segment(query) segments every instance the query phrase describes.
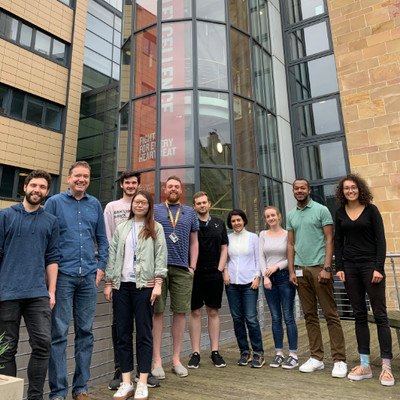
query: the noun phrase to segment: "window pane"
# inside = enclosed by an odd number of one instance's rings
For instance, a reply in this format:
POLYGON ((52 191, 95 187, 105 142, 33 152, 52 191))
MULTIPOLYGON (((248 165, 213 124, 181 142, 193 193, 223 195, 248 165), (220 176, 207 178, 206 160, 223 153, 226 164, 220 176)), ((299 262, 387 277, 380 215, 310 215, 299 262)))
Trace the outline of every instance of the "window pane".
MULTIPOLYGON (((91 178, 90 184, 86 191, 87 193, 88 194, 97 198, 98 200, 100 197, 100 179, 94 180, 92 179, 93 177, 93 169, 91 172, 91 178)), ((92 160, 84 160, 88 162, 92 160)))
POLYGON ((6 197, 11 198, 13 195, 14 178, 15 174, 15 169, 10 167, 3 166, 2 169, 1 179, 0 186, 0 196, 2 197, 6 197))
POLYGON ((0 84, 0 114, 5 114, 7 110, 8 94, 8 88, 0 84))
POLYGON ((288 24, 292 24, 300 21, 314 16, 319 15, 325 12, 324 5, 324 0, 286 0, 287 7, 286 5, 288 15, 287 16, 288 24))
POLYGON ((111 67, 112 63, 111 61, 87 48, 85 48, 84 55, 84 64, 108 76, 112 75, 111 74, 111 67))
POLYGON ((114 109, 107 111, 105 115, 105 129, 106 131, 114 129, 117 129, 118 125, 117 120, 118 122, 118 111, 117 109, 114 109))
POLYGON ((82 116, 86 116, 101 112, 105 110, 105 92, 101 92, 99 93, 91 96, 83 97, 81 100, 80 115, 82 116))
POLYGON ((346 173, 345 161, 342 141, 300 148, 300 152, 303 176, 309 180, 313 180, 330 178, 344 176, 346 173))
POLYGON ((132 137, 133 145, 132 151, 133 157, 132 161, 133 169, 140 170, 155 167, 156 147, 156 108, 151 105, 153 100, 155 104, 156 95, 134 101, 132 114, 133 118, 132 123, 132 129, 133 133, 132 137))
MULTIPOLYGON (((262 203, 263 209, 273 204, 272 189, 272 180, 264 177, 261 180, 262 203)), ((264 229, 265 227, 265 223, 263 218, 263 222, 262 225, 264 229)), ((262 218, 263 216, 263 214, 262 213, 262 218)))
POLYGON ((49 104, 47 104, 46 111, 45 126, 56 130, 60 130, 61 128, 61 121, 62 111, 61 107, 55 105, 49 104))
POLYGON ((174 19, 181 18, 186 18, 191 17, 191 0, 170 0, 166 2, 163 1, 162 6, 162 20, 174 19))
POLYGON ((47 35, 39 31, 36 31, 35 44, 35 48, 34 46, 35 51, 36 51, 44 55, 49 56, 50 54, 50 50, 51 38, 47 35))
POLYGON ((86 29, 93 32, 94 33, 101 37, 110 42, 112 42, 113 36, 113 29, 108 25, 103 22, 90 14, 87 14, 87 18, 86 29))
POLYGON ((71 1, 72 0, 58 0, 65 4, 69 6, 71 1))
POLYGON ((109 11, 93 0, 88 0, 88 2, 87 11, 112 27, 113 25, 114 18, 113 17, 113 13, 109 11))
POLYGON ((259 15, 260 13, 261 33, 261 43, 263 47, 267 50, 270 50, 270 40, 269 36, 268 23, 267 2, 264 0, 260 0, 260 8, 259 15))
POLYGON ((242 171, 238 171, 238 186, 239 204, 239 208, 245 212, 248 219, 248 225, 245 226, 247 231, 259 234, 263 227, 263 218, 260 210, 259 187, 258 175, 244 172, 242 171))
POLYGON ((102 39, 98 36, 89 31, 86 31, 85 44, 85 46, 110 59, 112 59, 112 44, 102 39))
MULTIPOLYGON (((120 113, 120 122, 118 142, 118 165, 117 169, 118 173, 122 173, 123 171, 127 169, 128 165, 127 150, 128 152, 128 138, 129 134, 128 130, 129 114, 129 109, 128 104, 120 113)), ((134 111, 131 115, 135 115, 134 111)), ((133 135, 133 140, 135 138, 133 135)), ((132 158, 135 159, 135 157, 132 158)), ((154 120, 155 122, 155 117, 154 120)))
POLYGON ((250 19, 252 30, 252 35, 256 40, 260 41, 260 24, 258 6, 258 0, 250 0, 250 19))
POLYGON ((111 131, 104 133, 103 146, 103 152, 105 153, 114 151, 116 148, 118 136, 118 132, 116 128, 114 131, 111 131))
MULTIPOLYGON (((92 89, 101 87, 109 84, 110 82, 109 74, 106 75, 86 65, 83 65, 82 88, 82 93, 92 89)), ((85 48, 85 53, 87 49, 88 53, 91 50, 85 48)), ((85 58, 86 60, 86 54, 85 58)))
POLYGON ((150 172, 145 172, 141 174, 141 181, 140 186, 141 190, 145 190, 149 192, 154 200, 155 198, 155 172, 153 171, 148 171, 150 172))
POLYGON ((120 85, 121 91, 121 105, 129 100, 130 90, 130 76, 131 54, 131 40, 129 39, 125 45, 122 50, 121 67, 121 81, 120 85))
POLYGON ((225 7, 224 0, 204 0, 196 2, 197 10, 197 18, 200 18, 212 20, 225 21, 225 7))
POLYGON ((123 28, 122 32, 123 42, 131 35, 132 13, 132 8, 133 8, 132 4, 132 0, 126 0, 124 1, 123 22, 123 28))
POLYGON ((247 4, 247 0, 229 0, 230 16, 230 23, 243 30, 248 32, 248 17, 247 4))
POLYGON ((238 97, 234 96, 234 119, 235 127, 236 149, 237 167, 247 169, 256 170, 257 166, 255 144, 253 117, 253 103, 238 97))
POLYGON ((134 95, 136 96, 150 92, 155 90, 156 86, 157 62, 157 28, 152 28, 148 30, 135 35, 135 51, 134 90, 134 95))
POLYGON ((232 170, 228 169, 202 168, 200 170, 200 190, 206 192, 211 203, 211 207, 209 211, 212 216, 222 219, 226 224, 228 213, 234 208, 233 201, 233 185, 232 170))
MULTIPOLYGON (((121 18, 115 15, 114 18, 114 28, 119 32, 121 32, 121 26, 122 22, 121 18)), ((122 12, 122 8, 121 6, 121 10, 122 12)))
POLYGON ((135 31, 143 27, 151 24, 157 22, 157 0, 136 0, 136 18, 135 31))
POLYGON ((97 136, 96 136, 84 139, 80 139, 78 142, 77 151, 77 158, 78 160, 84 158, 93 156, 101 154, 103 149, 103 135, 99 135, 97 136))
MULTIPOLYGON (((114 177, 107 177, 109 178, 105 178, 101 179, 101 186, 100 197, 99 199, 103 206, 104 206, 109 202, 113 200, 113 195, 115 182, 114 181, 114 177)), ((103 160, 103 166, 104 164, 104 158, 103 160)))
POLYGON ((336 132, 340 130, 340 126, 337 101, 336 99, 329 99, 331 100, 322 101, 304 106, 301 106, 296 109, 298 138, 307 137, 322 134, 336 132))
POLYGON ((42 124, 42 119, 44 101, 34 98, 30 96, 26 96, 28 97, 28 102, 26 120, 37 124, 42 124))
POLYGON ((282 184, 275 181, 273 183, 273 197, 274 201, 273 205, 278 208, 281 212, 282 215, 283 211, 283 201, 282 184))
POLYGON ((161 166, 188 165, 194 164, 194 140, 193 136, 192 101, 192 92, 188 91, 186 92, 162 93, 161 96, 161 161, 161 166))
POLYGON ((266 111, 258 107, 257 108, 257 133, 259 140, 259 155, 260 165, 262 173, 270 175, 269 161, 269 152, 267 134, 266 111))
MULTIPOLYGON (((115 166, 115 155, 116 154, 113 153, 109 154, 103 155, 102 166, 102 177, 110 176, 114 176, 115 166)), ((102 186, 102 190, 103 192, 103 188, 102 186)), ((108 200, 112 200, 111 198, 108 200)))
POLYGON ((280 167, 280 163, 279 150, 277 134, 276 121, 276 117, 271 114, 267 114, 268 128, 269 148, 270 152, 271 168, 272 176, 279 179, 281 178, 280 167))
POLYGON ((198 81, 199 87, 218 89, 228 89, 227 74, 226 31, 225 26, 216 24, 201 22, 197 22, 198 66, 198 81))
POLYGON ((1 13, 0 18, 0 35, 8 39, 14 40, 15 41, 17 37, 18 23, 18 21, 10 16, 7 15, 3 13, 1 13))
POLYGON ((324 51, 325 50, 329 50, 329 44, 327 28, 326 22, 322 22, 293 32, 289 34, 290 56, 291 60, 294 60, 324 51))
POLYGON ((119 64, 115 63, 113 63, 113 66, 112 77, 115 81, 119 81, 120 73, 120 68, 119 64))
POLYGON ((191 207, 193 203, 192 199, 195 192, 194 181, 194 169, 169 169, 167 170, 161 170, 161 181, 160 185, 161 187, 161 191, 160 202, 165 202, 166 199, 164 191, 165 189, 166 181, 170 176, 174 175, 178 176, 181 180, 182 184, 182 194, 180 200, 181 203, 191 207))
POLYGON ((265 90, 266 96, 267 106, 270 110, 274 110, 274 97, 272 73, 272 68, 271 57, 265 52, 263 52, 263 58, 264 76, 265 90))
POLYGON ((228 94, 199 91, 199 119, 200 161, 201 164, 221 165, 231 165, 231 146, 229 108, 228 94))
MULTIPOLYGON (((101 167, 102 157, 101 158, 100 156, 89 159, 84 160, 87 161, 91 168, 91 179, 98 178, 102 177, 101 176, 101 167)), ((92 184, 90 184, 89 189, 91 185, 92 184)))
POLYGON ((311 198, 315 201, 326 206, 329 210, 333 218, 334 218, 336 211, 339 207, 338 202, 337 204, 336 199, 335 190, 337 185, 335 184, 332 185, 311 186, 311 198))
POLYGON ((339 91, 334 55, 324 57, 308 62, 299 64, 289 68, 289 77, 291 89, 295 101, 298 101, 313 97, 314 97, 339 91))
POLYGON ((55 39, 53 39, 52 59, 60 63, 64 64, 65 60, 65 52, 66 48, 65 44, 55 39))
POLYGON ((251 79, 249 38, 235 29, 231 28, 232 75, 233 83, 233 91, 251 98, 252 96, 251 79))
POLYGON ((79 123, 78 138, 82 138, 104 132, 104 112, 97 114, 90 117, 80 119, 79 123))
POLYGON ((117 32, 119 31, 114 30, 114 35, 113 44, 118 47, 122 46, 121 45, 121 33, 117 32))
POLYGON ((261 58, 261 47, 256 44, 253 45, 254 61, 253 70, 255 87, 256 93, 255 93, 257 101, 265 106, 265 99, 263 89, 263 70, 261 58))
POLYGON ((163 24, 162 33, 162 89, 167 89, 188 87, 192 87, 192 34, 191 30, 192 24, 191 22, 182 22, 184 23, 163 24))
POLYGON ((23 46, 28 47, 32 46, 31 45, 32 39, 32 35, 33 29, 28 26, 22 23, 21 26, 21 31, 19 43, 23 46))
POLYGON ((107 91, 107 109, 116 108, 118 107, 119 93, 119 87, 107 91))
POLYGON ((15 118, 22 119, 23 106, 24 102, 24 97, 25 97, 23 93, 17 91, 13 91, 11 107, 10 116, 15 118))

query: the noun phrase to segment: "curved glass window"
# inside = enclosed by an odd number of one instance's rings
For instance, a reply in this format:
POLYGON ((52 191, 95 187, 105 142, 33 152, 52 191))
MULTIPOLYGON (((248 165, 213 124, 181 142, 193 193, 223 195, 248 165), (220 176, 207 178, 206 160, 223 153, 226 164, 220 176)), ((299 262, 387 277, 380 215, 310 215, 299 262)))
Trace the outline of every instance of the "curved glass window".
POLYGON ((253 174, 241 171, 238 171, 238 184, 239 204, 239 208, 245 212, 248 219, 248 225, 246 225, 246 230, 258 234, 262 229, 262 215, 260 206, 259 191, 259 179, 257 174, 253 174))
POLYGON ((267 126, 266 116, 267 112, 261 108, 257 106, 257 133, 259 140, 259 149, 258 153, 259 155, 260 165, 262 173, 269 175, 270 168, 269 167, 269 153, 267 126))
POLYGON ((252 97, 251 77, 250 54, 250 45, 249 38, 235 29, 231 27, 231 46, 233 91, 250 98, 252 97))
POLYGON ((225 22, 225 4, 224 0, 202 0, 196 2, 196 12, 197 18, 221 21, 225 22))
POLYGON ((176 19, 183 18, 188 18, 192 16, 191 7, 191 0, 163 0, 162 3, 162 20, 176 19))
POLYGON ((271 161, 272 176, 278 179, 282 178, 281 177, 280 168, 280 163, 279 150, 277 134, 276 117, 269 113, 267 115, 268 126, 269 148, 269 153, 271 161))
POLYGON ((325 6, 324 0, 286 0, 287 15, 287 19, 290 25, 291 24, 322 14, 325 12, 325 6))
POLYGON ((135 29, 137 30, 141 28, 156 22, 157 20, 157 0, 136 0, 135 2, 136 6, 136 10, 135 15, 136 13, 135 29))
POLYGON ((131 57, 131 39, 129 38, 122 49, 121 68, 121 82, 120 87, 121 105, 129 100, 130 92, 130 83, 131 79, 130 75, 131 57))
POLYGON ((230 19, 230 23, 235 26, 244 31, 248 32, 248 19, 247 0, 229 0, 230 19))

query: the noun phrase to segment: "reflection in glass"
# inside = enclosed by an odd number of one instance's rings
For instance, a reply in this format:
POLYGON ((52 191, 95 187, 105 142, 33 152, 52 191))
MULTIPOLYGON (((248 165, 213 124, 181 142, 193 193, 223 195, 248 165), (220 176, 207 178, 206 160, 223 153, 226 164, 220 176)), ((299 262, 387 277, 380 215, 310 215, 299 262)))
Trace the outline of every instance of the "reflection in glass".
POLYGON ((162 26, 162 65, 161 76, 162 80, 161 89, 167 89, 188 87, 192 87, 192 22, 181 22, 170 24, 164 23, 162 26))
POLYGON ((268 27, 268 22, 267 5, 267 1, 263 0, 260 0, 260 7, 259 9, 261 29, 261 43, 263 47, 267 50, 270 50, 270 43, 268 27))
POLYGON ((89 31, 86 31, 85 44, 85 46, 106 57, 110 59, 112 59, 112 47, 111 43, 108 42, 96 35, 89 31))
POLYGON ((162 20, 174 19, 183 18, 190 18, 192 14, 191 13, 191 0, 171 0, 167 1, 162 1, 162 20))
MULTIPOLYGON (((91 173, 91 178, 90 184, 86 191, 86 193, 97 198, 98 200, 100 197, 100 179, 94 180, 92 179, 93 177, 93 173, 91 173)), ((84 161, 87 161, 91 166, 90 162, 92 162, 92 164, 94 164, 92 160, 90 159, 88 159, 84 161)), ((97 162, 99 158, 102 159, 99 157, 95 157, 97 162)))
POLYGON ((265 106, 265 99, 263 89, 263 70, 261 58, 261 47, 254 43, 253 45, 254 61, 253 70, 255 87, 256 95, 256 100, 260 103, 265 106))
POLYGON ((120 113, 119 135, 118 136, 118 166, 117 170, 119 174, 120 173, 127 169, 128 164, 127 160, 128 140, 128 135, 129 109, 128 104, 120 113))
POLYGON ((200 164, 223 165, 231 165, 231 143, 229 117, 229 109, 228 94, 199 91, 199 132, 200 164))
POLYGON ((151 97, 155 98, 155 95, 148 98, 140 99, 133 102, 132 121, 132 165, 134 170, 140 170, 155 167, 156 147, 156 109, 148 104, 151 97))
POLYGON ((35 48, 34 46, 35 51, 47 56, 50 54, 50 50, 51 38, 47 35, 39 31, 36 31, 35 44, 35 48))
POLYGON ((306 28, 295 31, 289 34, 290 58, 294 60, 315 54, 321 52, 325 50, 329 50, 329 44, 327 28, 325 20, 324 22, 306 27, 306 28))
POLYGON ((271 114, 267 114, 268 127, 269 147, 270 158, 271 162, 271 168, 272 176, 278 179, 281 179, 280 166, 279 148, 277 135, 276 118, 271 114))
POLYGON ((79 145, 77 148, 77 158, 78 160, 83 158, 90 157, 101 154, 103 149, 103 135, 97 135, 99 136, 90 137, 79 141, 79 145))
POLYGON ((143 190, 148 191, 151 195, 154 201, 155 197, 155 171, 149 171, 141 174, 141 178, 140 189, 143 190))
POLYGON ((182 183, 182 194, 180 200, 181 203, 191 207, 193 203, 193 196, 195 192, 195 188, 194 181, 195 183, 194 174, 194 168, 186 169, 169 169, 160 171, 160 202, 165 202, 166 198, 164 192, 166 184, 166 180, 173 175, 179 177, 182 183))
MULTIPOLYGON (((114 177, 109 177, 101 179, 101 186, 100 197, 99 199, 103 207, 109 202, 113 200, 113 195, 115 183, 114 182, 114 177)), ((103 161, 104 163, 104 159, 103 157, 103 161)))
POLYGON ((88 13, 87 16, 86 28, 96 34, 100 36, 110 42, 112 42, 113 33, 113 29, 108 25, 88 13))
POLYGON ((7 110, 8 96, 8 88, 0 84, 0 114, 5 114, 7 110))
POLYGON ((161 166, 186 165, 190 165, 194 164, 194 147, 192 109, 192 91, 182 92, 161 93, 161 147, 160 151, 161 157, 161 166))
POLYGON ((197 34, 198 56, 198 84, 200 88, 224 89, 228 89, 227 74, 227 61, 226 30, 225 26, 216 24, 201 22, 197 22, 197 34))
POLYGON ((258 5, 258 0, 250 0, 250 19, 252 30, 252 35, 255 40, 260 41, 260 23, 258 5))
POLYGON ((135 31, 141 28, 156 22, 157 20, 157 0, 136 0, 136 18, 135 31))
POLYGON ((216 20, 225 22, 225 4, 224 0, 202 0, 196 2, 196 8, 197 18, 212 20, 216 20))
POLYGON ((17 37, 18 24, 18 20, 17 20, 10 16, 3 13, 1 13, 0 16, 0 35, 8 39, 14 40, 15 41, 17 37))
POLYGON ((44 102, 43 101, 30 96, 28 96, 27 101, 27 109, 26 120, 33 123, 40 124, 42 123, 42 118, 44 102))
POLYGON ((303 176, 309 180, 313 180, 339 177, 345 175, 346 171, 343 148, 343 144, 340 140, 339 142, 334 142, 318 145, 300 148, 300 152, 303 176))
POLYGON ((20 45, 27 47, 31 47, 32 37, 32 32, 33 32, 32 28, 22 23, 21 26, 20 40, 19 41, 20 45))
MULTIPOLYGON (((267 206, 268 206, 273 204, 272 189, 272 180, 268 178, 262 177, 261 180, 261 184, 262 204, 264 210, 267 206)), ((263 229, 265 229, 265 224, 263 220, 263 229)), ((264 221, 263 215, 262 213, 262 218, 264 221)))
POLYGON ((243 30, 244 31, 248 32, 248 19, 247 0, 229 0, 230 18, 230 23, 243 30))
POLYGON ((91 115, 100 112, 104 111, 105 103, 105 92, 101 92, 95 95, 83 97, 81 100, 81 107, 80 109, 81 117, 91 115))
POLYGON ((325 12, 324 4, 324 0, 286 0, 287 8, 286 6, 287 12, 287 19, 290 25, 300 21, 314 16, 319 15, 325 12))
POLYGON ((61 107, 51 104, 47 104, 46 109, 45 126, 52 129, 59 130, 61 129, 61 121, 62 111, 61 107))
POLYGON ((13 192, 14 182, 15 172, 14 168, 3 166, 2 168, 2 172, 0 184, 0 195, 1 197, 5 197, 12 198, 13 196, 13 192))
POLYGON ((135 35, 135 59, 134 82, 134 95, 138 96, 155 90, 156 86, 157 44, 157 28, 152 28, 148 30, 143 31, 135 35))
MULTIPOLYGON (((91 178, 100 178, 101 176, 101 165, 102 157, 99 156, 84 160, 87 161, 91 168, 91 178)), ((92 183, 91 181, 91 184, 89 185, 89 189, 92 183)))
POLYGON ((109 11, 94 0, 88 0, 87 11, 101 20, 111 26, 113 26, 114 16, 112 12, 109 11))
POLYGON ((84 64, 87 66, 91 67, 97 71, 109 76, 111 75, 111 68, 112 62, 106 58, 91 50, 87 48, 85 48, 84 53, 84 64))
POLYGON ((273 181, 273 197, 274 201, 273 205, 279 209, 282 215, 284 215, 283 202, 282 184, 275 181, 273 181))
POLYGON ((264 76, 265 90, 266 96, 267 106, 270 110, 274 110, 274 100, 272 72, 272 66, 271 57, 265 52, 263 52, 263 56, 264 76))
POLYGON ((12 96, 12 100, 11 107, 10 116, 15 118, 22 119, 22 114, 24 102, 24 94, 20 92, 14 91, 13 90, 12 96))
POLYGON ((323 134, 336 132, 340 130, 340 126, 337 101, 336 99, 332 99, 323 101, 298 107, 296 108, 298 137, 300 138, 323 134))
POLYGON ((103 112, 91 116, 86 118, 81 118, 79 122, 79 126, 78 137, 82 138, 98 134, 104 132, 104 114, 103 112))
POLYGON ((294 101, 298 101, 339 91, 338 85, 336 67, 335 65, 334 54, 326 57, 320 58, 309 62, 298 64, 289 68, 289 78, 291 90, 293 94, 294 101))
POLYGON ((54 60, 60 63, 64 64, 65 60, 65 51, 66 47, 65 44, 55 39, 53 39, 52 58, 54 60))
POLYGON ((235 128, 236 150, 237 166, 240 168, 255 170, 257 169, 257 161, 255 147, 255 139, 253 118, 254 120, 253 111, 253 103, 238 97, 234 95, 234 118, 235 128))
POLYGON ((233 91, 248 97, 252 98, 250 59, 250 55, 249 38, 232 27, 231 29, 232 76, 233 82, 233 91))
POLYGON ((336 187, 336 184, 332 185, 311 186, 311 198, 315 201, 326 206, 329 210, 334 220, 336 211, 339 206, 336 201, 335 191, 336 187))
POLYGON ((132 0, 126 0, 124 1, 123 16, 123 23, 122 36, 123 40, 122 43, 123 43, 129 38, 131 34, 132 18, 132 11, 133 7, 132 4, 132 0))
POLYGON ((228 213, 234 208, 233 203, 233 191, 232 170, 228 169, 220 169, 200 168, 200 190, 206 192, 211 203, 210 215, 222 219, 226 224, 228 213))
POLYGON ((120 47, 121 45, 121 33, 117 32, 119 31, 114 30, 114 34, 113 43, 115 46, 120 47))
POLYGON ((130 76, 131 54, 131 39, 129 39, 121 50, 122 54, 121 63, 121 80, 120 84, 121 96, 121 105, 122 105, 129 100, 130 84, 130 76))
POLYGON ((104 150, 103 148, 104 153, 113 151, 117 148, 116 147, 118 136, 118 132, 116 128, 114 131, 105 132, 104 135, 103 142, 104 150))
POLYGON ((269 175, 269 154, 267 132, 266 111, 258 107, 257 108, 257 133, 259 140, 259 158, 261 170, 262 173, 269 175))
POLYGON ((237 174, 238 184, 239 208, 245 212, 248 219, 248 225, 246 225, 246 230, 258 234, 262 229, 262 215, 260 211, 259 186, 259 182, 258 175, 244 172, 239 170, 237 174))

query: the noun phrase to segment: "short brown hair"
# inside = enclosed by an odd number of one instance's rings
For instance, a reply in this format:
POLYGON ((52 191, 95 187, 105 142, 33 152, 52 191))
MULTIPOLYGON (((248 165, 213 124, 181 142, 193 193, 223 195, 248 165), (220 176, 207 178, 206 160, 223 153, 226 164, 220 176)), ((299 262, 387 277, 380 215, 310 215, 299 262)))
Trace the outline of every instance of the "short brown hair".
POLYGON ((77 161, 70 166, 68 175, 70 175, 71 177, 73 169, 77 168, 78 167, 83 167, 89 169, 89 172, 91 172, 91 168, 89 164, 85 161, 77 161))
POLYGON ((193 195, 193 204, 195 204, 195 200, 200 197, 206 196, 208 201, 209 201, 209 198, 207 193, 203 191, 200 191, 198 192, 193 195))
POLYGON ((166 184, 169 180, 175 180, 177 181, 182 185, 181 179, 177 176, 175 175, 173 175, 167 178, 169 179, 166 180, 166 184))
MULTIPOLYGON (((264 220, 265 218, 265 211, 269 210, 271 209, 275 211, 279 217, 278 223, 281 228, 282 217, 281 213, 277 207, 273 206, 267 206, 264 210, 264 220)), ((267 230, 271 228, 270 227, 269 225, 265 220, 265 222, 267 229, 267 230)))
POLYGON ((25 178, 24 185, 27 186, 32 179, 38 178, 42 178, 46 180, 48 184, 47 189, 50 189, 52 181, 50 174, 43 170, 37 169, 39 170, 35 170, 29 173, 29 175, 25 178))
POLYGON ((120 183, 123 184, 124 180, 129 178, 132 177, 136 177, 139 185, 140 185, 141 179, 141 173, 134 170, 127 170, 123 172, 120 177, 120 183))
POLYGON ((349 181, 353 181, 357 185, 359 192, 359 196, 358 198, 359 202, 365 206, 369 206, 373 200, 373 196, 371 191, 366 181, 357 174, 349 174, 340 180, 336 188, 336 199, 340 206, 344 207, 348 202, 344 194, 343 190, 344 182, 348 180, 349 181))

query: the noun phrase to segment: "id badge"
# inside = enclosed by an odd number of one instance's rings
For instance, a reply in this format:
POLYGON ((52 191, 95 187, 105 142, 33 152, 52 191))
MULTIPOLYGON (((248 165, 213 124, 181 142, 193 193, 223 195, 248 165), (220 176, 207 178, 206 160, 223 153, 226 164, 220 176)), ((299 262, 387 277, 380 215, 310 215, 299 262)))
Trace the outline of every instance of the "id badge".
POLYGON ((297 269, 295 270, 296 276, 297 277, 303 277, 303 270, 301 269, 297 269))
POLYGON ((174 232, 173 233, 169 235, 169 237, 173 243, 179 242, 178 241, 179 239, 178 238, 174 232))
POLYGON ((133 282, 137 281, 136 280, 136 276, 135 272, 131 273, 129 275, 129 280, 133 282))

